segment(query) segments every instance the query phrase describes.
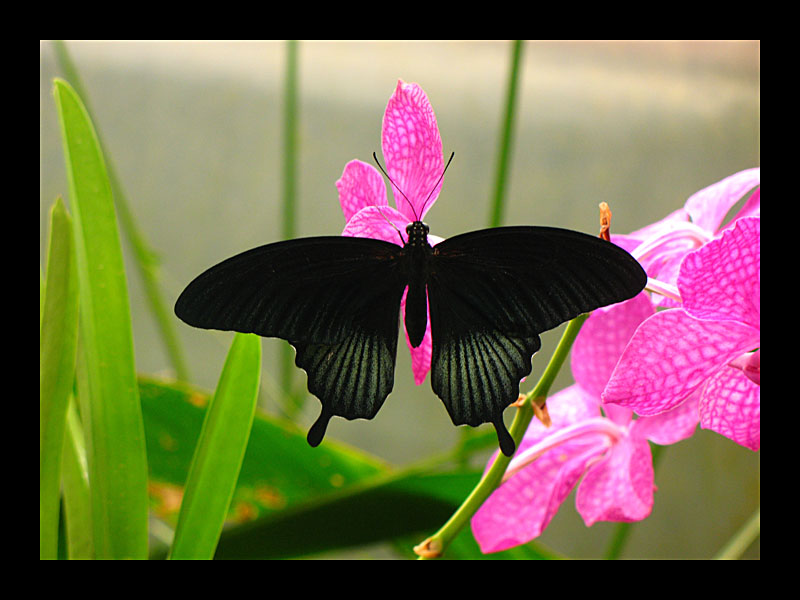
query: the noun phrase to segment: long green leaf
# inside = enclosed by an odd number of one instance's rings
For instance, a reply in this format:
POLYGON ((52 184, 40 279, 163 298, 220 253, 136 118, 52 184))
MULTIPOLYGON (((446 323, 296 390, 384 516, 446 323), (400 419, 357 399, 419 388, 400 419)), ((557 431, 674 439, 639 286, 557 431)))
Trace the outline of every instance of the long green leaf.
POLYGON ((59 510, 59 488, 63 439, 68 399, 73 386, 77 340, 78 312, 78 287, 72 225, 62 200, 58 198, 51 209, 44 308, 42 313, 40 332, 40 559, 56 559, 59 510))
POLYGON ((94 556, 91 511, 91 497, 89 485, 87 461, 83 430, 78 416, 75 402, 73 398, 69 404, 67 415, 62 464, 62 474, 63 512, 66 523, 67 555, 70 559, 89 559, 94 556))
POLYGON ((174 559, 209 559, 213 557, 236 485, 253 423, 260 380, 261 354, 260 338, 252 334, 236 333, 215 394, 208 409, 189 473, 170 557, 174 559))
MULTIPOLYGON (((120 180, 106 149, 99 131, 96 131, 99 145, 106 157, 106 167, 121 228, 130 245, 135 264, 141 277, 146 298, 169 356, 178 378, 185 381, 190 380, 187 366, 176 328, 176 320, 170 306, 165 302, 161 288, 159 271, 161 262, 158 255, 149 243, 137 222, 120 180)), ((53 47, 60 67, 65 78, 83 100, 87 113, 91 119, 92 112, 89 105, 87 92, 83 86, 76 66, 72 60, 63 41, 55 40, 53 47)))
POLYGON ((148 511, 146 449, 136 379, 127 286, 112 195, 104 161, 93 126, 80 99, 68 83, 57 79, 54 86, 54 95, 59 116, 74 225, 80 300, 80 343, 78 378, 80 411, 85 433, 91 495, 94 548, 97 558, 146 558, 148 542, 148 511))

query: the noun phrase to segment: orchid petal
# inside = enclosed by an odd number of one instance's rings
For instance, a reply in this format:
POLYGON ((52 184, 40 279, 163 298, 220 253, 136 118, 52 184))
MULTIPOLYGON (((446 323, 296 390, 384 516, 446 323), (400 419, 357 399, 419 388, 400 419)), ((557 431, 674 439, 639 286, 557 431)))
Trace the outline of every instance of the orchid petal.
POLYGON ((700 319, 729 319, 746 323, 755 328, 760 328, 760 218, 744 218, 737 221, 734 227, 725 231, 721 236, 686 256, 682 264, 678 283, 685 310, 690 314, 700 319))
POLYGON ((577 422, 600 416, 600 408, 598 397, 588 394, 580 385, 571 385, 547 398, 548 411, 551 421, 550 427, 546 427, 537 419, 532 421, 523 437, 518 454, 529 444, 538 443, 542 438, 551 434, 558 429, 569 426, 577 422))
POLYGON ((741 370, 726 366, 707 381, 700 403, 701 427, 712 430, 754 451, 760 449, 760 386, 744 375, 741 370))
POLYGON ((646 240, 654 237, 658 237, 680 226, 681 223, 685 223, 690 221, 689 215, 684 208, 679 208, 660 220, 644 227, 631 233, 630 237, 641 240, 646 240))
POLYGON ((571 361, 572 372, 576 382, 591 395, 598 398, 605 387, 619 358, 639 324, 655 312, 647 294, 643 292, 630 300, 595 310, 584 324, 572 348, 571 361))
POLYGON ((729 363, 730 366, 740 369, 744 374, 747 377, 757 385, 760 385, 760 348, 753 352, 748 352, 741 355, 729 363))
POLYGON ((397 87, 387 106, 383 121, 382 148, 388 174, 405 198, 394 189, 396 207, 411 221, 421 220, 438 196, 441 186, 440 178, 443 172, 442 144, 433 109, 424 91, 416 84, 409 84, 399 81, 397 87))
POLYGON ((349 220, 342 233, 343 236, 360 237, 367 237, 382 240, 402 246, 404 238, 407 222, 406 217, 393 208, 388 206, 381 207, 377 206, 368 206, 357 213, 349 220))
POLYGON ((368 206, 388 206, 385 185, 381 174, 372 166, 359 160, 352 160, 345 166, 342 176, 336 183, 339 195, 339 199, 344 215, 346 223, 360 210, 368 206))
POLYGON ((732 206, 744 196, 747 192, 760 185, 760 168, 751 168, 730 176, 695 193, 685 202, 685 208, 694 223, 711 232, 717 232, 724 218, 732 206))
MULTIPOLYGON (((682 403, 672 409, 650 417, 641 417, 635 421, 632 426, 638 434, 659 445, 669 445, 688 438, 693 435, 700 420, 699 406, 700 389, 692 394, 682 403)), ((616 405, 609 404, 603 408, 609 408, 616 405)))
POLYGON ((432 343, 432 338, 429 305, 427 309, 427 322, 426 331, 423 337, 422 343, 416 349, 412 346, 407 332, 405 328, 405 311, 408 289, 406 286, 401 302, 401 313, 403 316, 403 329, 412 360, 412 371, 416 385, 420 385, 424 382, 425 378, 431 367, 432 343))
POLYGON ((588 527, 598 521, 632 522, 646 518, 651 513, 653 502, 653 477, 652 458, 648 442, 640 435, 627 435, 615 444, 600 462, 590 467, 579 487, 576 497, 576 507, 588 527))
POLYGON ((551 450, 496 489, 475 514, 471 521, 473 534, 483 553, 496 552, 528 542, 541 534, 585 471, 587 465, 606 449, 603 445, 578 441, 564 444, 551 450))
POLYGON ((655 314, 640 325, 621 357, 602 395, 603 402, 630 406, 639 416, 651 416, 671 409, 683 401, 722 365, 726 364, 744 351, 753 348, 759 341, 759 332, 752 327, 733 321, 709 321, 697 319, 679 309, 671 309, 655 314))
POLYGON ((739 218, 754 217, 760 217, 760 186, 752 194, 740 211, 726 227, 732 226, 739 218))

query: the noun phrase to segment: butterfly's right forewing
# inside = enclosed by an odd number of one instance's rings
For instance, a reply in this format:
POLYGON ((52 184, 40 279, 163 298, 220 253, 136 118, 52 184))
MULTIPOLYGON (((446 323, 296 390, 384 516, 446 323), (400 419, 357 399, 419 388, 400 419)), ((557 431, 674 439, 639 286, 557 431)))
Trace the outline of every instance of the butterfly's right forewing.
POLYGON ((502 410, 517 398, 520 379, 531 371, 531 357, 540 347, 539 334, 583 313, 630 298, 640 292, 646 283, 646 274, 638 263, 622 249, 606 241, 574 231, 544 227, 504 227, 473 232, 449 238, 436 246, 431 259, 428 287, 433 343, 431 373, 433 391, 442 399, 454 423, 474 425, 489 421, 496 426, 503 453, 513 454, 514 445, 502 422, 502 410))

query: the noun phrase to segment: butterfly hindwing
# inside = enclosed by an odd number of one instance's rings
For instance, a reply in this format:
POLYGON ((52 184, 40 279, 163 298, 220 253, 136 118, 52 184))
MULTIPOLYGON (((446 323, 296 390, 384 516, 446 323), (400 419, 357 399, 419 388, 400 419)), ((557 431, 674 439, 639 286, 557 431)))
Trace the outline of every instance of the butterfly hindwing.
POLYGON ((478 231, 452 237, 435 246, 431 260, 428 287, 433 342, 431 380, 434 391, 443 401, 454 423, 476 425, 485 422, 494 423, 504 454, 513 454, 514 445, 503 424, 502 411, 517 398, 520 379, 530 373, 532 356, 540 347, 539 334, 579 315, 605 305, 625 300, 642 290, 647 278, 638 263, 623 250, 606 241, 574 231, 543 227, 505 227, 478 231))
POLYGON ((328 421, 335 414, 349 419, 373 417, 392 389, 398 330, 399 306, 405 284, 400 274, 401 247, 380 240, 348 237, 319 237, 286 241, 259 247, 233 257, 209 269, 194 280, 179 297, 174 311, 182 320, 196 327, 236 331, 286 339, 296 348, 296 364, 307 372, 309 391, 322 401, 322 414, 309 433, 309 442, 316 446, 321 440, 328 421))

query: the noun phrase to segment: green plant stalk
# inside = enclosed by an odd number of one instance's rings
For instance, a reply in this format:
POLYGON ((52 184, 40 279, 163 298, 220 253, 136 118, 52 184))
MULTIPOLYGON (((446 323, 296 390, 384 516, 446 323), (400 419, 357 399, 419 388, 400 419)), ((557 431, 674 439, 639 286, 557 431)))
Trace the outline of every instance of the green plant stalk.
MULTIPOLYGON (((298 44, 296 40, 289 40, 286 44, 286 62, 283 113, 283 171, 282 175, 283 191, 282 239, 296 238, 297 171, 299 113, 298 68, 298 44)), ((281 351, 281 370, 280 381, 283 392, 283 408, 288 418, 294 418, 302 407, 304 397, 302 393, 295 393, 295 369, 294 364, 295 352, 290 346, 283 345, 281 351)))
POLYGON ((42 312, 40 331, 40 559, 57 559, 61 463, 63 439, 68 401, 73 386, 77 345, 78 325, 78 286, 72 224, 62 201, 59 197, 51 208, 44 307, 42 312))
MULTIPOLYGON (((436 533, 421 544, 429 552, 420 555, 420 559, 438 558, 475 513, 501 482, 512 458, 498 453, 496 459, 470 494, 449 520, 436 533)), ((520 404, 510 428, 510 433, 518 447, 534 415, 532 401, 540 406, 544 404, 554 381, 567 357, 577 335, 589 314, 579 316, 569 322, 545 370, 534 389, 526 395, 520 404)))
POLYGON ((94 549, 98 558, 146 558, 148 541, 147 467, 142 418, 135 372, 132 331, 125 273, 111 189, 101 149, 90 119, 80 99, 68 83, 57 78, 54 82, 54 95, 60 122, 73 221, 80 303, 78 370, 79 400, 85 435, 91 486, 92 522, 94 549))
MULTIPOLYGON (((160 259, 147 241, 136 221, 113 164, 99 131, 96 134, 101 148, 106 158, 106 167, 121 227, 131 247, 137 269, 141 278, 147 300, 171 362, 178 378, 184 381, 190 381, 188 368, 175 326, 176 321, 170 307, 164 302, 159 280, 160 259)), ((94 120, 87 100, 88 96, 82 85, 80 77, 63 41, 58 40, 53 43, 57 59, 64 76, 71 84, 83 101, 90 119, 94 120)))
POLYGON ((214 554, 235 489, 251 430, 257 403, 261 366, 261 341, 257 335, 236 333, 230 349, 215 394, 208 407, 189 471, 174 539, 170 554, 170 559, 212 559, 214 554))
POLYGON ((750 545, 757 539, 760 534, 760 506, 742 527, 727 543, 714 558, 718 560, 734 560, 740 558, 750 545))
POLYGON ((513 130, 516 112, 516 104, 518 83, 520 78, 520 69, 523 40, 514 40, 511 51, 511 66, 509 74, 501 139, 499 145, 496 168, 493 203, 489 223, 491 227, 501 226, 503 219, 505 200, 505 193, 510 163, 513 130))

